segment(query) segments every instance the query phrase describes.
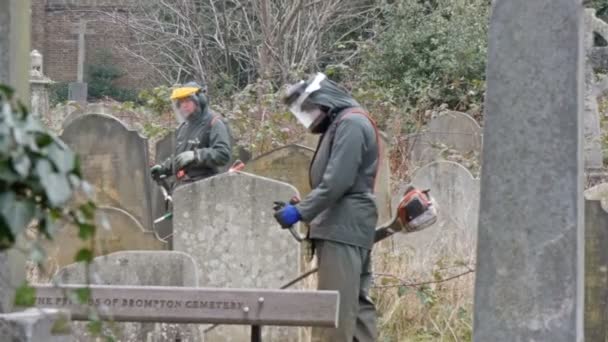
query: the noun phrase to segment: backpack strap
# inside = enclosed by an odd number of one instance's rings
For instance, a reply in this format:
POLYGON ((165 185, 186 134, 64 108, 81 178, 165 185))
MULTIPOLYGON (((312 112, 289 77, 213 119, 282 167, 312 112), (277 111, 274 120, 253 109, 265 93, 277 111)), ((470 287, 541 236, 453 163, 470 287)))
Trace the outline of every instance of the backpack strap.
POLYGON ((350 115, 357 114, 365 116, 369 120, 373 127, 375 132, 377 146, 378 150, 376 170, 374 176, 374 186, 373 191, 376 192, 376 188, 377 184, 376 182, 380 167, 381 162, 382 150, 382 146, 380 137, 379 130, 376 123, 367 112, 361 109, 349 109, 338 121, 338 123, 342 121, 345 117, 350 115))
POLYGON ((210 127, 213 127, 215 123, 219 120, 220 120, 220 116, 217 114, 213 114, 213 117, 210 123, 210 127))

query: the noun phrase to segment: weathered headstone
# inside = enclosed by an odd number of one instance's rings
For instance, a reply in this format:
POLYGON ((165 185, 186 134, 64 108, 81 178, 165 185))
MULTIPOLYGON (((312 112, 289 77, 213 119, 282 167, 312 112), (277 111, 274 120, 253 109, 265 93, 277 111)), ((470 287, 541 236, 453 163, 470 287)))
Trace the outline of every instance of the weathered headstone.
POLYGON ((608 183, 603 183, 585 191, 585 341, 605 341, 608 336, 608 283, 608 250, 606 246, 608 242, 608 183))
POLYGON ((274 150, 258 157, 246 164, 244 171, 253 174, 281 181, 295 186, 299 193, 304 196, 310 192, 309 169, 315 150, 299 145, 289 145, 274 150))
MULTIPOLYGON (((90 267, 89 279, 93 285, 112 285, 198 287, 198 270, 192 257, 184 253, 173 251, 126 251, 113 253, 105 256, 95 258, 90 267)), ((156 342, 183 341, 201 341, 201 333, 196 325, 180 325, 145 323, 119 323, 115 330, 118 334, 118 340, 125 342, 152 341, 156 342)), ((86 270, 83 264, 71 264, 58 272, 55 278, 61 284, 86 284, 86 270)), ((86 323, 74 323, 74 335, 78 341, 88 341, 93 339, 86 327, 86 323)))
POLYGON ((78 118, 71 122, 64 130, 61 139, 80 155, 84 178, 96 187, 96 201, 99 205, 120 208, 134 216, 146 230, 152 230, 152 212, 150 194, 151 181, 148 168, 148 155, 147 140, 136 131, 127 129, 120 121, 107 115, 90 114, 78 118))
POLYGON ((392 198, 391 193, 391 185, 390 154, 390 146, 387 135, 380 131, 381 138, 380 163, 378 170, 378 173, 376 178, 375 189, 376 202, 378 210, 378 225, 388 221, 392 218, 391 201, 392 198))
MULTIPOLYGON (((103 255, 119 251, 134 250, 163 250, 168 248, 167 244, 160 240, 154 232, 144 230, 140 223, 131 215, 122 209, 109 207, 102 207, 98 209, 96 221, 98 227, 96 235, 96 246, 95 251, 96 255, 103 255), (105 223, 109 224, 109 229, 104 228, 105 223)), ((88 243, 79 238, 77 228, 70 226, 66 226, 61 228, 57 233, 52 243, 45 243, 46 251, 49 261, 49 265, 64 266, 73 263, 76 253, 82 248, 86 248, 88 243)))
POLYGON ((88 95, 88 84, 84 82, 72 82, 68 84, 68 100, 73 101, 78 103, 82 106, 86 106, 88 95))
POLYGON ((583 157, 582 142, 584 89, 583 10, 580 0, 513 0, 509 1, 493 1, 490 21, 480 210, 475 293, 474 341, 583 341, 583 236, 583 157))
POLYGON ((141 132, 143 129, 142 125, 145 121, 145 113, 138 111, 125 109, 118 104, 111 102, 106 102, 88 103, 83 106, 70 102, 72 106, 67 108, 62 114, 62 127, 64 128, 68 126, 76 119, 89 114, 101 114, 111 116, 117 119, 126 127, 132 130, 137 130, 141 132))
MULTIPOLYGON (((244 171, 260 176, 278 180, 295 186, 302 197, 306 196, 310 192, 309 169, 314 153, 313 149, 299 145, 288 145, 272 151, 258 157, 246 164, 244 171)), ((310 240, 302 243, 300 266, 300 272, 304 272, 316 266, 315 261, 311 257, 310 252, 312 246, 310 240)), ((316 277, 311 276, 301 283, 302 288, 312 289, 316 289, 316 277)), ((307 224, 300 224, 301 234, 306 235, 309 228, 307 224)), ((286 197, 283 201, 290 200, 286 197)))
POLYGON ((69 312, 62 311, 55 309, 30 309, 21 312, 6 314, 0 314, 0 340, 9 342, 64 342, 73 341, 70 332, 70 316, 69 312))
MULTIPOLYGON (((157 140, 155 151, 155 163, 160 163, 172 156, 175 150, 174 147, 174 133, 170 133, 158 141, 157 140)), ((153 184, 151 192, 152 200, 152 210, 154 219, 159 218, 166 214, 166 206, 164 197, 160 188, 157 184, 153 184)), ((172 248, 173 221, 170 219, 159 222, 153 226, 158 236, 169 243, 169 248, 172 248)))
POLYGON ((598 19, 595 16, 595 10, 591 9, 585 9, 585 15, 584 19, 585 25, 585 38, 584 40, 586 61, 585 62, 585 80, 584 121, 584 137, 585 169, 598 169, 602 168, 603 164, 602 148, 601 144, 602 134, 600 124, 600 118, 599 107, 595 90, 596 84, 596 78, 592 61, 591 60, 591 54, 594 47, 594 21, 598 19))
POLYGON ((308 147, 314 150, 316 149, 319 141, 320 135, 317 134, 305 133, 301 140, 300 140, 298 144, 308 147))
MULTIPOLYGON (((273 217, 273 201, 288 199, 299 193, 294 187, 285 183, 245 173, 227 173, 178 187, 174 192, 173 241, 174 250, 182 251, 193 256, 199 268, 200 285, 206 287, 277 288, 289 279, 298 275, 299 269, 299 244, 285 231, 280 228, 273 217)), ((219 327, 208 332, 205 337, 207 341, 245 341, 249 333, 248 327, 219 327)), ((292 328, 264 328, 264 340, 297 341, 298 329, 292 328)))
MULTIPOLYGON (((437 264, 441 259, 462 263, 469 263, 474 257, 474 249, 477 230, 479 203, 479 181, 463 166, 457 163, 448 161, 438 161, 427 165, 417 170, 412 176, 411 184, 421 189, 431 189, 430 193, 438 205, 438 220, 436 224, 422 231, 405 234, 398 234, 394 236, 395 251, 406 252, 410 254, 410 268, 421 273, 433 273, 433 268, 428 266, 437 264)), ((396 197, 402 198, 403 190, 396 197)))
POLYGON ((411 150, 410 159, 414 166, 421 166, 436 160, 442 159, 442 154, 447 149, 453 149, 464 155, 472 155, 477 154, 481 151, 482 139, 482 131, 480 126, 472 117, 465 113, 451 111, 447 111, 432 119, 427 126, 425 131, 410 137, 411 150))

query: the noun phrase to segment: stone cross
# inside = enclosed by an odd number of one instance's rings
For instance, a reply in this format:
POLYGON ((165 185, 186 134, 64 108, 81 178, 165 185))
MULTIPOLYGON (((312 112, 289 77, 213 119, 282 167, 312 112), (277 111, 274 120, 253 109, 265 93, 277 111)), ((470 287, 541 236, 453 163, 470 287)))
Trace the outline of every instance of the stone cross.
POLYGON ((513 0, 509 1, 493 1, 489 33, 485 122, 483 142, 480 209, 475 292, 474 341, 545 341, 562 342, 583 341, 584 216, 583 189, 583 143, 582 139, 584 90, 583 7, 580 0, 513 0))
POLYGON ((84 77, 84 72, 85 56, 86 56, 85 49, 86 51, 85 36, 87 34, 91 34, 95 33, 91 30, 87 30, 87 23, 85 20, 81 19, 78 24, 76 30, 71 33, 78 35, 78 57, 77 68, 78 66, 77 73, 77 82, 83 83, 84 77))

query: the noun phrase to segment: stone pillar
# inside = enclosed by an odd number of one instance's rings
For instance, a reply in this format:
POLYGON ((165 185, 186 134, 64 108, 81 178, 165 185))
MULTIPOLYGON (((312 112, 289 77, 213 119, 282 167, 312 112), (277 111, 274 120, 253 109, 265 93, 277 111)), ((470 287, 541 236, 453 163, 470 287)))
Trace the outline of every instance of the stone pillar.
POLYGON ((608 183, 604 183, 585 191, 585 308, 585 341, 606 341, 608 337, 608 250, 608 242, 608 183))
POLYGON ((591 57, 594 45, 594 36, 593 23, 596 18, 594 9, 585 9, 585 14, 584 18, 585 30, 584 44, 585 54, 585 88, 584 111, 584 133, 585 169, 591 171, 601 169, 603 165, 603 160, 601 143, 602 133, 601 133, 599 108, 596 96, 595 85, 596 85, 595 74, 591 57))
POLYGON ((49 87, 52 81, 43 74, 43 57, 37 50, 33 50, 30 55, 31 63, 30 76, 31 98, 31 113, 46 122, 50 122, 49 113, 49 87))
POLYGON ((583 8, 580 0, 493 0, 489 34, 486 105, 481 182, 481 192, 475 293, 474 342, 546 341, 559 342, 583 341, 583 277, 584 273, 583 188, 583 101, 584 97, 583 8))
MULTIPOLYGON (((29 102, 28 71, 30 67, 28 55, 30 47, 30 0, 0 0, 0 83, 7 84, 15 89, 19 98, 25 103, 29 102)), ((13 303, 14 290, 25 278, 23 259, 17 251, 0 252, 0 313, 10 311, 13 303)))
POLYGON ((16 89, 18 96, 26 103, 29 96, 29 84, 28 79, 29 61, 27 57, 30 49, 30 0, 0 0, 0 83, 8 84, 12 87, 16 89))

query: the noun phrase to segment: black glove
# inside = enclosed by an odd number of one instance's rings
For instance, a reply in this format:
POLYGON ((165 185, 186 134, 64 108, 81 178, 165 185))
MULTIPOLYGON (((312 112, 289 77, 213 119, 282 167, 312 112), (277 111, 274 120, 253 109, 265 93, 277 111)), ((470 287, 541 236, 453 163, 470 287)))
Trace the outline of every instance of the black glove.
POLYGON ((196 161, 197 159, 197 153, 193 151, 186 151, 181 153, 177 156, 175 160, 176 168, 177 169, 179 170, 196 161))
POLYGON ((163 165, 156 164, 150 168, 150 173, 153 179, 158 179, 161 175, 165 174, 164 170, 162 166, 163 165))

